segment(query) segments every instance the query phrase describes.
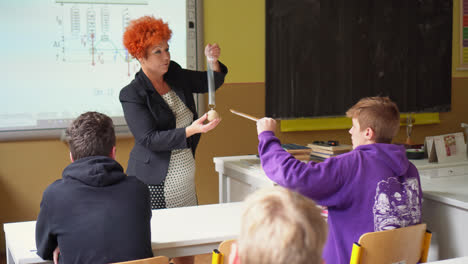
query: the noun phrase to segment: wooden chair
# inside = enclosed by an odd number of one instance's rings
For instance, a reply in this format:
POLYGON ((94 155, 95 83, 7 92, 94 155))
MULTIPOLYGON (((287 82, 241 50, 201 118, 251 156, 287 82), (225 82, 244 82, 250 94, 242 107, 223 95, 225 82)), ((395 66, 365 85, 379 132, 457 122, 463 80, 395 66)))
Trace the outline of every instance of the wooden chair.
POLYGON ((154 257, 148 258, 135 260, 122 262, 114 263, 112 264, 169 264, 169 258, 165 256, 156 256, 158 257, 154 257))
POLYGON ((231 250, 231 245, 237 240, 232 239, 230 240, 226 240, 220 243, 220 244, 217 250, 214 250, 212 257, 212 264, 220 264, 227 263, 231 250))
POLYGON ((426 224, 425 223, 407 227, 375 232, 366 233, 361 236, 358 243, 354 243, 353 246, 350 264, 356 264, 379 263, 385 264, 390 263, 402 263, 409 264, 424 263, 426 262, 432 234, 426 228, 426 224))

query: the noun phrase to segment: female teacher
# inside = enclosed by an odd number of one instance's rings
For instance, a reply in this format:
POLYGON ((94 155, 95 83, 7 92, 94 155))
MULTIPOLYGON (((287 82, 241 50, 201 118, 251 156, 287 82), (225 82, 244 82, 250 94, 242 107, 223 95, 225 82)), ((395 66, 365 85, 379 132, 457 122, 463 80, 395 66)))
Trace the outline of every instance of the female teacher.
MULTIPOLYGON (((138 19, 131 21, 123 36, 124 45, 130 54, 139 61, 141 68, 132 82, 121 90, 119 98, 122 105, 126 121, 135 139, 135 144, 130 154, 127 171, 128 175, 135 176, 148 185, 153 209, 189 206, 197 205, 197 201, 194 178, 195 172, 194 154, 201 135, 215 128, 221 120, 215 119, 208 123, 204 123, 207 118, 207 113, 198 119, 194 101, 193 93, 204 93, 208 92, 207 76, 206 72, 193 71, 181 68, 176 62, 170 60, 170 55, 168 42, 172 33, 167 24, 160 19, 156 19, 152 16, 145 16, 138 19)), ((210 58, 210 65, 214 71, 215 87, 219 88, 223 83, 227 70, 226 66, 219 62, 220 48, 215 44, 206 46, 205 55, 210 58)))

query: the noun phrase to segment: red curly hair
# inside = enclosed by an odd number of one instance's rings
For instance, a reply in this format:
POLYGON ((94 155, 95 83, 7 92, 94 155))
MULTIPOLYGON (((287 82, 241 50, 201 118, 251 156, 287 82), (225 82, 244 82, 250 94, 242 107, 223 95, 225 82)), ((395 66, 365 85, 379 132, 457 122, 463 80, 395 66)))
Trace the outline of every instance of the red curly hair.
POLYGON ((161 19, 157 19, 152 16, 143 16, 143 17, 130 21, 130 23, 123 35, 123 43, 125 47, 132 56, 136 58, 146 58, 146 52, 149 47, 159 43, 162 41, 167 41, 171 38, 172 32, 169 28, 167 23, 166 23, 161 19))

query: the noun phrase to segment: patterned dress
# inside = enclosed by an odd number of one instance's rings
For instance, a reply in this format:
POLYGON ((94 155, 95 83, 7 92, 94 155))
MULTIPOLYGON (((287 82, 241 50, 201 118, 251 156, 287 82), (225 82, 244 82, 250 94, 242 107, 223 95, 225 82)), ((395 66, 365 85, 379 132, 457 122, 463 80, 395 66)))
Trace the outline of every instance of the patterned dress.
MULTIPOLYGON (((197 201, 195 185, 195 161, 190 148, 180 149, 172 150, 167 175, 165 179, 161 184, 155 185, 148 185, 150 192, 152 209, 156 209, 180 207, 197 205, 197 201)), ((162 96, 176 117, 176 128, 188 127, 192 122, 193 118, 193 114, 186 106, 173 90, 171 90, 162 96)))

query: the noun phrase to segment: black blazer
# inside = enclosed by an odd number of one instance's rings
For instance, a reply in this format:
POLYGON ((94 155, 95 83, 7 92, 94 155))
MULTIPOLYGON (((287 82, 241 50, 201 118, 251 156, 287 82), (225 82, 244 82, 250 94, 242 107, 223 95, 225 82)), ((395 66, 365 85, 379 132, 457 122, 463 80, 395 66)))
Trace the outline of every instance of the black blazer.
MULTIPOLYGON (((122 105, 125 118, 130 130, 135 138, 135 144, 130 154, 127 170, 128 175, 135 176, 145 183, 152 185, 160 184, 166 178, 170 159, 171 151, 177 149, 191 148, 194 156, 201 134, 196 134, 186 139, 185 128, 176 128, 176 122, 174 114, 162 97, 156 91, 148 77, 140 70, 135 76, 134 80, 120 91, 119 99, 122 105)), ((183 69, 175 62, 171 60, 168 71, 163 78, 192 112, 195 120, 198 118, 192 93, 204 93, 208 92, 207 76, 206 72, 195 71, 183 69)), ((220 62, 221 72, 214 72, 216 90, 222 85, 228 70, 226 66, 220 62)))

